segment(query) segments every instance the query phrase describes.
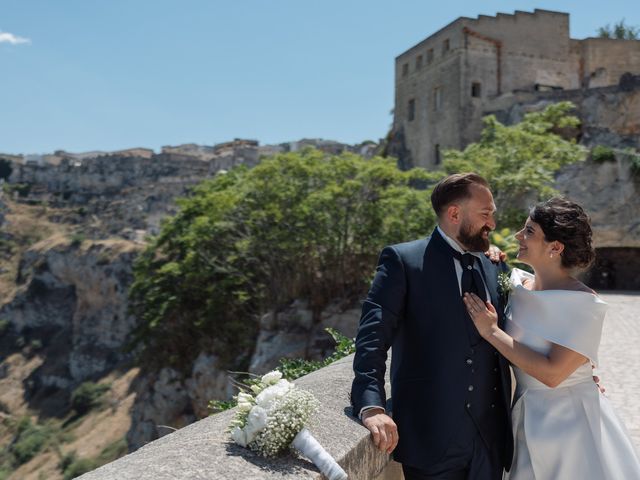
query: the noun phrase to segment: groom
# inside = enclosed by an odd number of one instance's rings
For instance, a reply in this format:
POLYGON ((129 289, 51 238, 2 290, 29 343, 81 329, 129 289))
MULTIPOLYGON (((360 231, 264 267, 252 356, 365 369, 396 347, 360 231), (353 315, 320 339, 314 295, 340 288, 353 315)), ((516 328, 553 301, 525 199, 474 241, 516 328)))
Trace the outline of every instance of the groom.
POLYGON ((469 290, 490 301, 500 311, 497 276, 503 265, 495 265, 482 253, 489 248, 489 232, 495 228, 495 205, 487 181, 475 173, 453 174, 440 181, 433 190, 431 201, 438 218, 438 226, 428 238, 387 247, 382 251, 374 280, 364 303, 357 337, 351 398, 354 411, 370 431, 377 447, 389 453, 393 450, 395 460, 402 463, 405 480, 441 479, 454 480, 500 480, 503 470, 510 467, 513 445, 508 405, 512 391, 508 363, 477 333, 460 296, 469 290), (391 378, 393 413, 387 411, 384 384, 385 363, 389 347, 392 347, 391 378))

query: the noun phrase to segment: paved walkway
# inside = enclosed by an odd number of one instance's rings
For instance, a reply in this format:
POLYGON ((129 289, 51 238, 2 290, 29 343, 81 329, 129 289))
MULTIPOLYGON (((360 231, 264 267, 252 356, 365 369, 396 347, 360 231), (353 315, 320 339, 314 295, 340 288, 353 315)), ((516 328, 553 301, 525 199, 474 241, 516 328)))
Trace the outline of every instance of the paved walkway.
POLYGON ((636 448, 640 453, 640 292, 630 292, 626 293, 610 292, 599 294, 610 306, 604 325, 603 336, 599 352, 600 362, 599 370, 602 382, 606 389, 606 394, 614 405, 617 413, 621 417, 635 442, 636 448))

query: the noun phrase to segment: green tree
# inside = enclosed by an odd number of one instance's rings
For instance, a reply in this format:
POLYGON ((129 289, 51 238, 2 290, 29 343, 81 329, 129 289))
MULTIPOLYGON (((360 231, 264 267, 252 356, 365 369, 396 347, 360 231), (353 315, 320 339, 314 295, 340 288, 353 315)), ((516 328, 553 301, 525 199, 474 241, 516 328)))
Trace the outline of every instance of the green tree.
POLYGON ((442 176, 419 169, 400 171, 392 159, 374 158, 368 161, 354 154, 330 156, 311 148, 299 153, 288 153, 265 159, 253 169, 237 168, 206 181, 193 189, 190 196, 179 201, 180 213, 164 223, 160 234, 139 257, 134 268, 135 280, 130 292, 130 307, 141 322, 133 343, 144 342, 147 360, 162 352, 162 359, 176 366, 189 366, 194 355, 203 348, 210 348, 237 366, 248 360, 242 356, 254 346, 258 314, 285 306, 297 298, 306 298, 314 311, 319 313, 332 298, 361 297, 371 276, 378 252, 384 245, 426 235, 436 222, 429 201, 429 191, 424 188, 442 176))
POLYGON ((553 187, 554 175, 562 166, 586 159, 587 150, 572 140, 564 139, 559 133, 579 126, 579 119, 569 114, 574 107, 570 102, 563 102, 547 106, 543 111, 527 113, 519 124, 508 126, 503 125, 492 115, 485 117, 483 131, 479 141, 468 146, 463 151, 445 150, 443 168, 449 173, 464 171, 474 171, 485 177, 490 183, 498 208, 498 223, 500 227, 520 228, 526 215, 526 207, 528 203, 547 198, 557 193, 553 187))
POLYGON ((445 151, 444 171, 428 172, 420 168, 401 172, 394 159, 375 158, 368 160, 353 154, 329 155, 313 149, 266 158, 252 170, 242 166, 203 182, 192 190, 189 196, 178 201, 179 213, 163 222, 160 234, 153 239, 134 264, 134 282, 130 291, 130 308, 139 321, 131 346, 142 345, 142 359, 153 364, 189 368, 194 357, 202 350, 214 350, 232 368, 244 368, 255 342, 260 314, 285 307, 294 299, 305 298, 318 317, 323 308, 334 298, 361 298, 369 283, 379 250, 385 245, 409 240, 428 234, 436 222, 429 200, 432 185, 449 172, 475 171, 486 177, 492 185, 501 214, 500 227, 521 227, 526 203, 552 195, 554 174, 561 166, 586 158, 586 149, 558 134, 579 125, 579 120, 569 114, 573 106, 566 101, 526 115, 520 124, 505 127, 492 116, 486 118, 481 140, 462 151, 445 151))
POLYGON ((608 24, 603 27, 600 27, 597 32, 599 38, 606 38, 630 40, 637 40, 640 36, 640 28, 636 26, 630 26, 625 24, 625 20, 623 19, 616 23, 612 27, 608 24))

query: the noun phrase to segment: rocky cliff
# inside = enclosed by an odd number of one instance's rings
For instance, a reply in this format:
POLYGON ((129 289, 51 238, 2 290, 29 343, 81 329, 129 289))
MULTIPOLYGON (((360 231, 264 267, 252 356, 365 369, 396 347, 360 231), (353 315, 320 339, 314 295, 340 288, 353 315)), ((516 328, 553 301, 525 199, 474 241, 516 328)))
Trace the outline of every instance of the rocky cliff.
MULTIPOLYGON (((176 211, 176 198, 188 194, 189 189, 204 178, 243 162, 250 167, 258 156, 246 158, 227 152, 204 160, 175 152, 148 156, 103 155, 91 158, 62 157, 57 163, 15 163, 0 203, 0 254, 6 261, 0 272, 0 418, 8 427, 27 415, 41 428, 55 419, 64 431, 71 421, 70 436, 102 432, 102 436, 92 440, 93 450, 75 440, 64 440, 56 447, 44 445, 39 454, 19 467, 12 478, 61 478, 64 457, 74 453, 99 458, 114 442, 125 439, 129 450, 134 450, 148 442, 207 415, 209 400, 229 398, 233 391, 226 372, 213 352, 201 351, 187 373, 168 368, 151 371, 135 367, 135 351, 128 349, 137 322, 127 309, 127 294, 133 279, 132 267, 136 257, 144 248, 146 236, 157 233, 161 220, 176 211), (79 420, 72 408, 72 393, 87 380, 110 386, 101 411, 79 420)), ((348 335, 354 335, 359 313, 351 306, 332 305, 314 321, 306 304, 298 302, 281 312, 264 312, 260 333, 251 361, 251 369, 258 372, 274 367, 282 356, 322 359, 332 350, 333 342, 323 329, 329 325, 348 335)), ((4 466, 1 451, 17 441, 15 430, 4 430, 0 421, 0 473, 4 466)))
POLYGON ((505 124, 518 123, 527 112, 541 110, 551 103, 568 100, 576 104, 576 113, 583 123, 577 131, 571 132, 580 143, 590 148, 605 147, 612 154, 606 159, 599 159, 592 155, 586 162, 564 167, 556 176, 556 188, 563 194, 580 203, 591 216, 597 255, 597 262, 587 275, 587 281, 596 289, 640 289, 640 144, 640 75, 625 74, 621 77, 619 85, 599 88, 546 92, 521 92, 495 100, 493 113, 505 124))

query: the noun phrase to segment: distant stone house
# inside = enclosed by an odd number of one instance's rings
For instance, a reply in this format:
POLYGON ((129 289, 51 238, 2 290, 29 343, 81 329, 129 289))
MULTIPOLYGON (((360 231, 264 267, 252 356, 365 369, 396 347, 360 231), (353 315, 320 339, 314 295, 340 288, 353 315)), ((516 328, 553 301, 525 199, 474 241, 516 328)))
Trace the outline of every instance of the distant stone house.
POLYGON ((536 9, 533 13, 517 11, 513 14, 498 14, 494 17, 481 15, 476 19, 460 17, 397 57, 395 61, 395 100, 393 136, 402 140, 401 161, 406 166, 436 167, 442 160, 442 150, 448 148, 460 149, 479 138, 482 127, 481 119, 488 112, 507 109, 522 100, 524 94, 529 101, 538 93, 544 98, 546 92, 589 89, 617 85, 622 75, 627 72, 640 73, 640 41, 597 38, 571 39, 569 35, 569 14, 536 9))

